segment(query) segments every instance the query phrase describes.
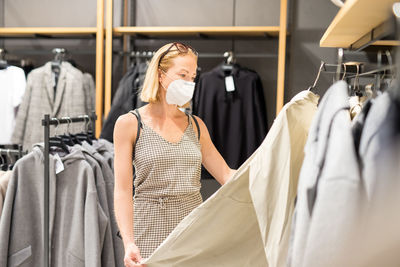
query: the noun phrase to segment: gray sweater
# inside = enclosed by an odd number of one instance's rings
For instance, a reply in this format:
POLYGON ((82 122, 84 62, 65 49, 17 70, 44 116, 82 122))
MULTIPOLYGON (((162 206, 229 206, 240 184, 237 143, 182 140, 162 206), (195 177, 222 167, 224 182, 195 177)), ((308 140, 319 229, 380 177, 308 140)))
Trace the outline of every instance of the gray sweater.
MULTIPOLYGON (((51 266, 55 267, 62 266, 83 266, 97 267, 101 266, 101 260, 102 246, 107 226, 108 220, 99 203, 93 171, 82 152, 75 151, 61 158, 64 170, 56 174, 55 165, 59 164, 54 156, 50 156, 50 230, 51 266)), ((43 165, 44 159, 42 149, 35 146, 32 152, 21 159, 16 164, 9 184, 0 223, 0 266, 19 266, 24 267, 43 266, 43 208, 44 202, 43 181, 43 165)))

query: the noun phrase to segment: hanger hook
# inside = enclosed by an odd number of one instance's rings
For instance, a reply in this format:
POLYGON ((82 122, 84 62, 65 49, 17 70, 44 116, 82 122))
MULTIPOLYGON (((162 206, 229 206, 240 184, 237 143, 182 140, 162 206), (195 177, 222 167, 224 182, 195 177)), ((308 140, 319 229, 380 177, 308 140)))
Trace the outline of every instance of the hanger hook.
POLYGON ((10 161, 11 164, 12 161, 11 154, 10 153, 10 149, 7 149, 7 156, 10 161))
POLYGON ((338 64, 336 76, 336 80, 339 80, 340 78, 341 67, 343 60, 344 55, 344 51, 343 48, 339 48, 338 51, 338 64))
POLYGON ((87 117, 88 120, 86 124, 85 123, 86 128, 86 132, 87 134, 89 127, 90 122, 91 124, 91 120, 90 116, 86 115, 85 116, 85 120, 87 117))
POLYGON ((344 72, 341 80, 344 80, 346 73, 347 69, 347 65, 344 63, 342 63, 344 70, 344 72))
POLYGON ((359 89, 359 76, 360 68, 359 64, 356 64, 357 71, 356 76, 354 82, 354 86, 356 90, 356 92, 357 92, 361 91, 359 89))
POLYGON ((71 134, 70 128, 70 124, 74 123, 73 122, 71 117, 68 117, 67 121, 68 120, 67 130, 69 135, 71 134))
POLYGON ((53 118, 55 119, 57 123, 55 127, 54 134, 56 137, 57 135, 57 131, 59 124, 60 123, 58 118, 53 118))
POLYGON ((322 60, 318 71, 317 76, 312 86, 312 88, 316 88, 315 87, 318 81, 323 68, 324 68, 325 64, 324 60, 323 62, 322 60))
MULTIPOLYGON (((393 60, 392 56, 390 52, 390 50, 386 50, 385 53, 388 59, 388 61, 390 68, 393 66, 393 60)), ((395 73, 397 72, 392 72, 392 80, 395 79, 395 73)))

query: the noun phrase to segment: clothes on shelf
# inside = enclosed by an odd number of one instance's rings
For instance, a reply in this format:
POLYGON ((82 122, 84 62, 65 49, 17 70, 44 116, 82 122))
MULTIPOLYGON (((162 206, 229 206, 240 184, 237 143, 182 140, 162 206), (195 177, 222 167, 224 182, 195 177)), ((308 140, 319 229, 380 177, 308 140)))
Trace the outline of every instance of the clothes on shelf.
POLYGON ((0 125, 2 126, 2 130, 0 132, 0 143, 5 144, 10 143, 15 124, 16 115, 18 106, 21 104, 22 100, 25 90, 26 84, 26 80, 24 72, 21 68, 13 66, 8 66, 4 69, 0 69, 0 125))
MULTIPOLYGON (((60 66, 60 71, 57 83, 52 68, 52 62, 48 62, 43 66, 36 69, 30 72, 27 79, 26 89, 17 114, 15 128, 11 139, 12 143, 22 144, 25 149, 31 150, 33 144, 43 141, 43 133, 41 124, 44 114, 50 114, 51 117, 71 117, 83 114, 89 114, 94 111, 95 99, 95 90, 93 78, 90 74, 84 74, 79 70, 64 60, 60 66)), ((86 127, 83 123, 82 124, 66 125, 61 125, 56 128, 57 133, 69 132, 74 133, 81 131, 86 127)), ((50 135, 54 135, 52 131, 50 135)))
POLYGON ((297 180, 303 157, 303 149, 307 139, 309 126, 317 109, 318 96, 309 91, 303 91, 297 95, 283 108, 262 144, 250 158, 240 167, 235 175, 213 195, 181 221, 174 230, 149 258, 144 261, 149 266, 274 266, 285 266, 290 233, 290 227, 296 193, 297 180))
MULTIPOLYGON (((266 107, 261 79, 256 72, 236 64, 232 66, 231 70, 225 71, 223 63, 209 72, 202 73, 197 84, 193 99, 193 114, 199 116, 206 124, 212 140, 217 149, 230 167, 236 170, 257 149, 264 139, 268 130, 266 111, 266 107)), ((202 178, 212 178, 212 176, 203 168, 202 178)))
MULTIPOLYGON (((111 146, 107 140, 93 140, 93 146, 86 142, 69 147, 69 153, 62 152, 56 148, 51 149, 50 160, 50 242, 51 255, 50 260, 51 266, 123 266, 124 251, 122 241, 117 235, 118 229, 113 213, 113 199, 114 179, 111 159, 114 151, 107 149, 111 146)), ((43 144, 36 144, 30 153, 17 161, 12 171, 0 176, 1 185, 5 175, 10 175, 0 221, 0 238, 9 242, 0 242, 0 266, 43 266, 43 216, 44 194, 43 190, 44 148, 43 144)))
POLYGON ((113 134, 115 123, 119 116, 129 112, 130 111, 142 107, 145 103, 141 101, 140 96, 140 89, 143 84, 148 65, 148 62, 140 62, 133 65, 127 72, 123 77, 119 83, 119 85, 112 102, 111 108, 109 114, 108 114, 103 126, 100 137, 109 141, 113 143, 113 134))

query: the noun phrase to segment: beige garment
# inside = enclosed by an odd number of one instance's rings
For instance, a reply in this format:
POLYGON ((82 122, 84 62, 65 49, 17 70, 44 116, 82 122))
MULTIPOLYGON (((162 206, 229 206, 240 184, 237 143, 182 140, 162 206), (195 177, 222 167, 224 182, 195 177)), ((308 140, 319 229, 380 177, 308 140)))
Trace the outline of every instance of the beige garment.
POLYGON ((257 150, 238 170, 234 176, 211 197, 187 216, 148 259, 143 261, 148 267, 169 266, 179 267, 204 266, 216 266, 220 267, 229 266, 279 267, 285 265, 298 178, 304 155, 303 151, 311 121, 317 109, 318 96, 309 91, 303 91, 296 96, 283 108, 262 144, 257 150))
POLYGON ((8 185, 8 183, 12 174, 12 171, 8 171, 4 172, 5 171, 0 171, 0 219, 1 217, 3 205, 5 198, 8 185))

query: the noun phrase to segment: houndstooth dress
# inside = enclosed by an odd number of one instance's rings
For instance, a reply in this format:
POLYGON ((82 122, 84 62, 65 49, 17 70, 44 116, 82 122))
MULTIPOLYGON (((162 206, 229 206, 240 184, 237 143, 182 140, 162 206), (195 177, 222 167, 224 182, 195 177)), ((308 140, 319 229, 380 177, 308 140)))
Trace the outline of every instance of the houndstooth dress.
MULTIPOLYGON (((136 177, 134 181, 135 192, 134 197, 134 238, 143 258, 149 257, 153 252, 165 239, 185 216, 202 203, 202 198, 200 192, 201 183, 200 182, 202 157, 200 149, 200 144, 188 115, 189 123, 180 141, 176 143, 169 142, 141 121, 141 131, 134 148, 134 158, 133 163, 136 173, 136 177)), ((140 113, 136 110, 131 112, 140 120, 140 113)))

